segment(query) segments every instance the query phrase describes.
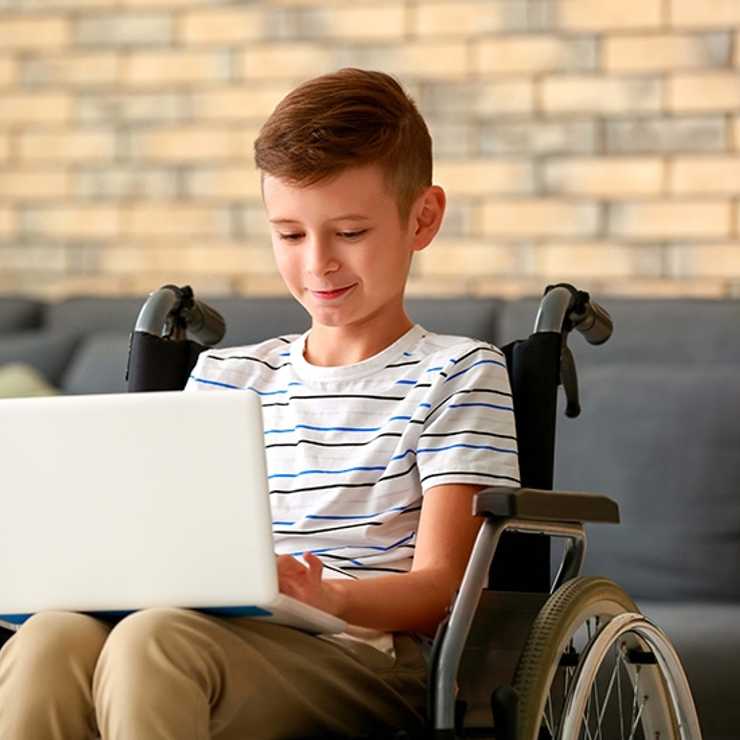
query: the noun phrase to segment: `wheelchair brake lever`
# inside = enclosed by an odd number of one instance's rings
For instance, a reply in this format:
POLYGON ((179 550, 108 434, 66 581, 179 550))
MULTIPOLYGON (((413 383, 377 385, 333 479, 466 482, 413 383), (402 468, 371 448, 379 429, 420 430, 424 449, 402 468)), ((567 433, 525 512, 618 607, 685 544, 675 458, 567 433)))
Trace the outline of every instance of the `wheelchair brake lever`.
POLYGON ((578 417, 581 411, 577 376, 574 358, 572 352, 564 341, 561 352, 560 371, 560 380, 565 392, 566 400, 566 408, 565 413, 567 417, 572 418, 578 417))

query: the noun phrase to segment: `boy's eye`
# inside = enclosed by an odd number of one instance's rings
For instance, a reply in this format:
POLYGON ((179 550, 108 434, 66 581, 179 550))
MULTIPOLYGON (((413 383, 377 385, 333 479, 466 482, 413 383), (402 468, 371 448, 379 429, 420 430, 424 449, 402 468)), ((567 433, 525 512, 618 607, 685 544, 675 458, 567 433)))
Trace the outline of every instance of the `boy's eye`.
MULTIPOLYGON (((366 228, 362 230, 338 232, 339 236, 346 239, 355 239, 360 237, 368 231, 366 228)), ((296 241, 303 238, 304 234, 299 232, 295 233, 278 233, 280 239, 288 241, 296 241)))

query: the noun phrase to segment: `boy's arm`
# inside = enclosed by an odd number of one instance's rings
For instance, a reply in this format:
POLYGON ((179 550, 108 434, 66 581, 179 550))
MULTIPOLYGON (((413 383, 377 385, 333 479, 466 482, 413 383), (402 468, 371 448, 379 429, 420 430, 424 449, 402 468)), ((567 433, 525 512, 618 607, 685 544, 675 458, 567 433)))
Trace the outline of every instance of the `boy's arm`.
POLYGON ((482 520, 472 514, 472 503, 474 495, 485 487, 481 485, 447 484, 429 488, 423 497, 412 568, 409 573, 351 581, 337 580, 326 580, 322 583, 331 593, 335 613, 341 618, 353 624, 388 631, 410 631, 423 633, 433 636, 460 583, 482 520))

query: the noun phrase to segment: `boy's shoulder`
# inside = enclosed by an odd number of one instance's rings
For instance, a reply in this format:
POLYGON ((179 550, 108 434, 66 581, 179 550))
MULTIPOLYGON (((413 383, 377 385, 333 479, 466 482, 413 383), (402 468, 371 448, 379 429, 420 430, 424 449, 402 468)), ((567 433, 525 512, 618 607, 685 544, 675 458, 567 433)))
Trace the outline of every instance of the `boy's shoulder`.
POLYGON ((427 332, 422 341, 425 351, 441 360, 444 356, 450 361, 459 359, 460 357, 479 350, 485 352, 492 352, 499 355, 503 355, 500 349, 487 341, 465 336, 427 332))

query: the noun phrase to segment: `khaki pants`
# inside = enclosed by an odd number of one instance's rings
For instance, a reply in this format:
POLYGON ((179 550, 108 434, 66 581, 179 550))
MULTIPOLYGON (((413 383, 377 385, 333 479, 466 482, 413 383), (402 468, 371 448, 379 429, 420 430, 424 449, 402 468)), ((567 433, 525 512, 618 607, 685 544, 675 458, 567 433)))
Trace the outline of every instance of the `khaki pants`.
POLYGON ((384 727, 419 729, 423 722, 426 668, 419 643, 407 633, 395 634, 396 659, 368 645, 344 638, 320 638, 294 629, 246 618, 224 619, 185 609, 156 608, 137 612, 114 624, 72 612, 50 611, 33 615, 0 651, 0 739, 5 740, 81 740, 101 736, 105 740, 261 740, 367 734, 384 727))

